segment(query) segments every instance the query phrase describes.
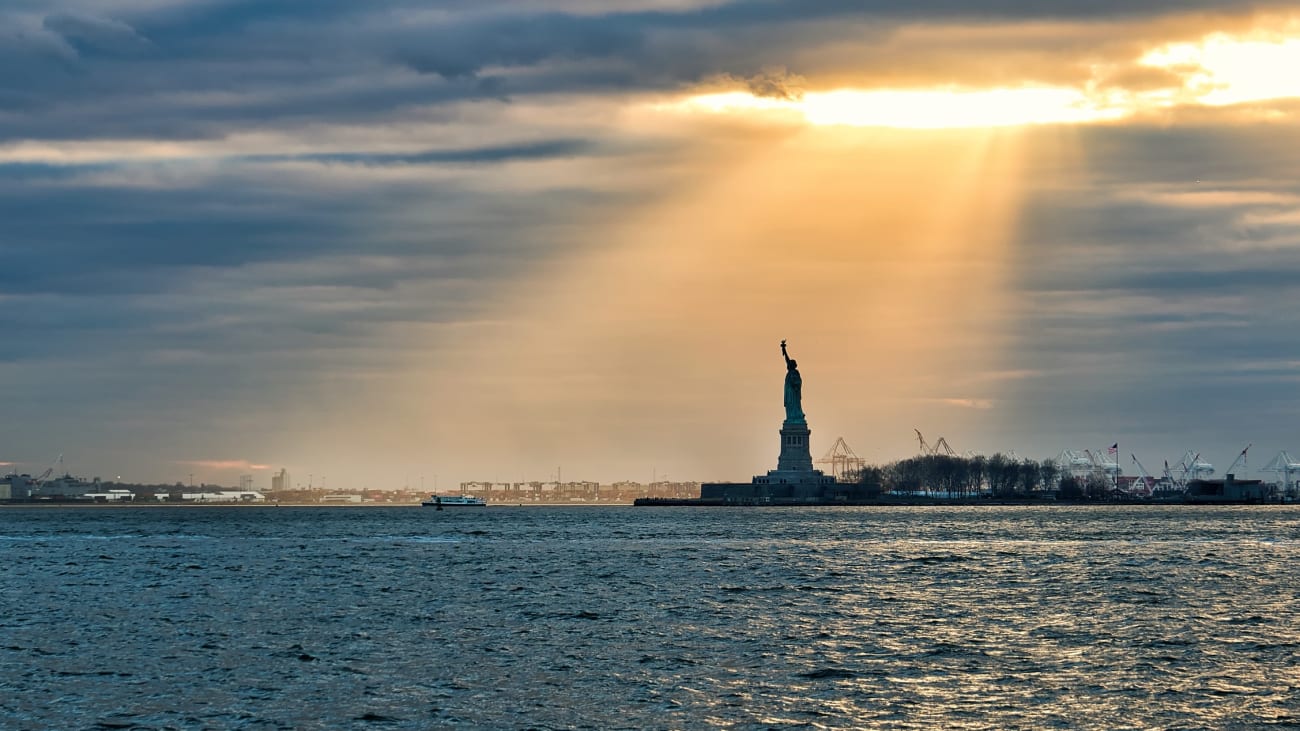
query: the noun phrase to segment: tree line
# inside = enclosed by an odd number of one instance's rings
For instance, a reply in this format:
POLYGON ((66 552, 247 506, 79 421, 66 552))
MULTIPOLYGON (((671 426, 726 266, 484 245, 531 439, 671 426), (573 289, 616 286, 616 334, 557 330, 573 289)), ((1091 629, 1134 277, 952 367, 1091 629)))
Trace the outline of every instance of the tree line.
POLYGON ((944 455, 920 455, 880 466, 873 465, 862 468, 858 481, 868 494, 889 494, 912 495, 920 493, 940 493, 955 497, 970 497, 985 493, 1001 498, 1029 498, 1042 497, 1049 493, 1065 499, 1105 499, 1111 496, 1115 488, 1103 474, 1092 474, 1085 478, 1074 477, 1063 471, 1054 460, 1020 459, 999 453, 991 456, 977 455, 968 457, 944 455))

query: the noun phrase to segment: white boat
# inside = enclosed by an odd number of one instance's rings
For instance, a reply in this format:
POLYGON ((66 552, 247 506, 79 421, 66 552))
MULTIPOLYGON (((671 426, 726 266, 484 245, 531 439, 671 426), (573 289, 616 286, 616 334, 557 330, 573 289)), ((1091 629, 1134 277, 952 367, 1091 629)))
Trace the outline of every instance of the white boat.
POLYGON ((486 502, 483 498, 463 495, 447 496, 433 494, 429 500, 422 501, 421 505, 428 507, 473 506, 486 506, 486 502))

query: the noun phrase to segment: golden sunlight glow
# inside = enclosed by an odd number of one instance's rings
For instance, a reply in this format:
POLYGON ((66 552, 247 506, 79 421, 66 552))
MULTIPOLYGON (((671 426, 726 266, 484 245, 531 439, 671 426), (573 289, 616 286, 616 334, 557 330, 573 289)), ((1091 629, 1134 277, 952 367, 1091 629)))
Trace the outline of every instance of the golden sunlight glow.
POLYGON ((1164 46, 1145 55, 1140 61, 1145 65, 1169 70, 1184 76, 1183 101, 1214 106, 1221 106, 1283 98, 1300 97, 1300 75, 1294 72, 1300 68, 1300 38, 1262 40, 1233 38, 1224 34, 1213 34, 1196 43, 1177 43, 1164 46))
POLYGON ((1076 123, 1114 117, 1113 113, 1093 107, 1082 94, 1067 89, 1051 88, 1024 88, 977 91, 835 91, 809 95, 803 101, 804 112, 809 122, 818 125, 877 126, 919 129, 934 129, 960 127, 997 127, 1031 124, 1076 123))
POLYGON ((1300 98, 1300 52, 1300 23, 1292 23, 1286 34, 1231 36, 1216 32, 1196 42, 1169 43, 1150 51, 1130 63, 1171 72, 1172 84, 1153 89, 1107 88, 1098 75, 1075 88, 1061 86, 975 89, 946 87, 895 89, 842 89, 807 92, 798 98, 759 97, 744 90, 697 95, 657 109, 689 113, 703 112, 724 115, 757 115, 773 121, 800 122, 817 126, 878 127, 908 129, 990 128, 1042 124, 1084 124, 1119 120, 1148 111, 1190 105, 1218 107, 1277 99, 1300 98))
POLYGON ((1079 123, 1118 118, 1122 111, 1093 105, 1085 95, 1069 88, 1033 88, 974 90, 840 90, 807 93, 800 99, 779 99, 753 96, 742 91, 699 96, 688 100, 687 105, 717 113, 757 111, 798 115, 809 124, 914 129, 985 128, 1038 124, 1079 123))

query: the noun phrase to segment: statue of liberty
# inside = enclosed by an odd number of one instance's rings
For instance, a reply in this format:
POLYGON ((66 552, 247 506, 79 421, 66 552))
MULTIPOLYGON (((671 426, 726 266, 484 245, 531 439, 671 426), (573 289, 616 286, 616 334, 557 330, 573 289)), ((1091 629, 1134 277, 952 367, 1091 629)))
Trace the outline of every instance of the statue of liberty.
POLYGON ((787 372, 784 385, 784 404, 787 422, 804 423, 806 418, 801 405, 802 393, 802 379, 797 367, 797 361, 789 357, 787 351, 786 340, 781 340, 781 350, 787 366, 787 372))

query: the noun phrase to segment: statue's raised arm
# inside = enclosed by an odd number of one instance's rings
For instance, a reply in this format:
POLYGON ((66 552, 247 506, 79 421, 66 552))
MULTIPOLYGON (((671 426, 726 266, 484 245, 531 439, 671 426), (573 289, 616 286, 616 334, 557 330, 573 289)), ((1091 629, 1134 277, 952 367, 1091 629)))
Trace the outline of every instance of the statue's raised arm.
POLYGON ((788 366, 790 359, 788 355, 787 350, 786 340, 782 339, 780 345, 782 354, 788 366))

